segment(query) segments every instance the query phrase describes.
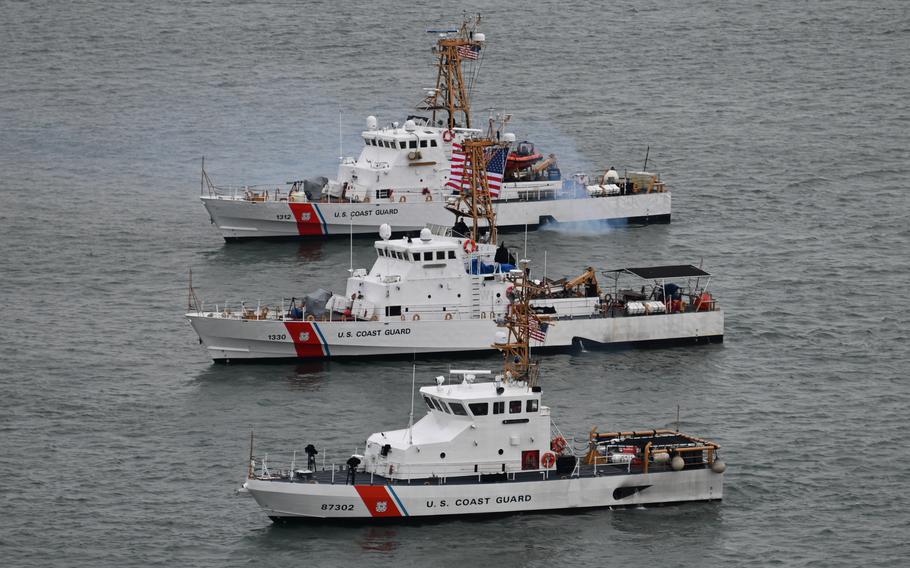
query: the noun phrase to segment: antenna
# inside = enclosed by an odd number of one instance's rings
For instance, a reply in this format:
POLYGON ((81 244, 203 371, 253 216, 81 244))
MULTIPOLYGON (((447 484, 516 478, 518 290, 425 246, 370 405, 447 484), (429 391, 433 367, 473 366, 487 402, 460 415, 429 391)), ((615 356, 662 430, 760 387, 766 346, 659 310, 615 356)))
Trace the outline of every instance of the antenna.
POLYGON ((680 414, 680 406, 677 402, 676 423, 676 432, 679 432, 680 414))
POLYGON ((644 162, 643 171, 647 171, 647 165, 649 156, 650 146, 648 145, 647 147, 645 160, 644 162))
MULTIPOLYGON (((414 398, 416 375, 416 361, 412 363, 412 377, 411 402, 408 428, 409 444, 413 443, 412 429, 413 425, 414 409, 414 398)), ((416 351, 414 356, 416 359, 416 351)))
POLYGON ((432 123, 437 125, 437 111, 447 113, 446 128, 451 129, 460 126, 471 128, 469 91, 466 87, 462 63, 464 58, 471 60, 479 59, 484 39, 482 34, 474 34, 481 17, 472 19, 466 17, 459 30, 452 35, 446 34, 440 37, 434 50, 438 57, 437 65, 438 71, 434 93, 428 94, 418 109, 432 111, 432 123), (461 117, 462 121, 456 120, 461 117))
POLYGON ((342 111, 339 111, 339 161, 342 161, 344 157, 343 150, 342 122, 342 118, 343 114, 342 111))

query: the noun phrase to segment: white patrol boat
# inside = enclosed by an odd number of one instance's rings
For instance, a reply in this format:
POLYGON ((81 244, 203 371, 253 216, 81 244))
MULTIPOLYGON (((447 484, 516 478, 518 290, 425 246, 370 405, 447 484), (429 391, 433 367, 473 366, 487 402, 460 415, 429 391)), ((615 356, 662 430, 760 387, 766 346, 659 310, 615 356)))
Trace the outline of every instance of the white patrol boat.
MULTIPOLYGON (((201 199, 211 219, 226 240, 258 238, 347 236, 351 234, 372 234, 385 222, 400 231, 415 231, 429 224, 450 224, 451 216, 444 207, 460 186, 462 167, 460 149, 464 139, 482 132, 471 125, 467 80, 483 53, 484 37, 465 24, 457 34, 444 34, 437 43, 438 71, 437 85, 419 108, 430 116, 409 116, 404 122, 381 128, 375 116, 368 116, 362 136, 364 146, 358 158, 342 158, 335 180, 295 181, 286 189, 265 186, 217 187, 202 167, 201 199), (466 60, 471 67, 467 72, 462 66, 466 60)), ((553 154, 546 158, 527 142, 521 142, 491 174, 497 179, 493 197, 500 229, 534 228, 542 224, 599 221, 628 221, 638 223, 669 223, 672 197, 658 174, 627 171, 622 177, 612 168, 591 184, 585 175, 578 174, 564 181, 553 154)), ((513 134, 502 133, 499 138, 510 143, 516 141, 513 134)))
MULTIPOLYGON (((537 512, 551 512, 601 507, 621 507, 722 500, 725 464, 718 458, 719 445, 669 429, 600 433, 592 429, 586 448, 577 452, 552 421, 550 408, 544 405, 535 367, 528 359, 529 331, 533 328, 527 295, 520 292, 514 319, 509 322, 509 334, 501 332, 497 345, 505 354, 505 372, 486 383, 475 380, 491 372, 467 370, 449 371, 460 380, 450 381, 439 375, 434 386, 421 387, 419 393, 428 413, 414 424, 412 399, 409 427, 370 434, 363 453, 349 457, 344 468, 317 466, 317 448, 311 444, 306 448, 307 466, 297 469, 296 458, 283 469, 253 455, 252 435, 248 475, 240 490, 250 494, 273 521, 293 520, 367 522, 537 512)), ((528 271, 516 270, 515 286, 520 289, 528 271)))
MULTIPOLYGON (((507 315, 515 295, 507 273, 512 267, 508 250, 465 238, 435 235, 425 228, 419 238, 390 239, 391 228, 382 226, 382 240, 374 242, 377 258, 371 269, 355 269, 348 278, 344 295, 323 290, 301 299, 294 298, 268 304, 260 302, 200 303, 192 287, 190 309, 186 316, 211 357, 217 361, 281 358, 318 358, 483 351, 492 349, 498 319, 507 315)), ((540 278, 532 304, 546 321, 534 334, 535 347, 566 348, 573 346, 721 342, 724 334, 724 314, 709 291, 710 274, 692 265, 618 269, 603 273, 613 281, 602 287, 593 268, 574 279, 540 278)))

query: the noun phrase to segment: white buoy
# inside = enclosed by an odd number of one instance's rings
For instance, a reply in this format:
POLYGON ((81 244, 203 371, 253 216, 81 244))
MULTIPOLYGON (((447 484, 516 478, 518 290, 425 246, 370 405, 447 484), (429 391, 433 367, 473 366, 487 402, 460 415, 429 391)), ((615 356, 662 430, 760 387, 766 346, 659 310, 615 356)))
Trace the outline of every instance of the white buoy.
POLYGON ((675 471, 680 471, 684 468, 685 464, 684 460, 681 456, 677 455, 672 458, 671 463, 671 468, 675 471))
POLYGON ((711 470, 716 473, 720 474, 725 472, 726 468, 726 463, 721 460, 715 460, 711 465, 711 470))

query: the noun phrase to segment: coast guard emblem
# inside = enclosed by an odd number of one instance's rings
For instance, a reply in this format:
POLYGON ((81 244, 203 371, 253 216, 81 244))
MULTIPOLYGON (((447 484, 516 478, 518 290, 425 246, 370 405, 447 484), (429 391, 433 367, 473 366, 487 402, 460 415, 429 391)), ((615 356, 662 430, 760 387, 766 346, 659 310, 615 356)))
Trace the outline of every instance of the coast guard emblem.
POLYGON ((301 220, 305 222, 306 222, 310 221, 311 217, 311 213, 307 212, 301 214, 301 220))
POLYGON ((302 332, 299 334, 299 338, 300 342, 306 342, 309 340, 310 336, 309 332, 302 332))
POLYGON ((385 501, 378 501, 375 506, 375 509, 377 513, 383 513, 387 511, 387 502, 385 501))

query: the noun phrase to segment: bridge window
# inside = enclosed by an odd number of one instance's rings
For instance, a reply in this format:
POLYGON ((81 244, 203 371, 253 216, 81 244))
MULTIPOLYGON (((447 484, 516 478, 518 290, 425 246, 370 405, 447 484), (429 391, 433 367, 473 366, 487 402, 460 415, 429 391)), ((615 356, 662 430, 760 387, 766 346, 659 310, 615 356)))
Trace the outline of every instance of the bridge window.
POLYGON ((431 147, 437 147, 437 140, 433 139, 429 141, 431 142, 430 143, 431 147))
POLYGON ((448 253, 448 258, 451 259, 455 259, 456 257, 455 251, 453 250, 449 250, 448 253))
POLYGON ((399 148, 401 149, 405 149, 406 147, 406 142, 404 141, 400 141, 399 144, 399 148))
POLYGON ((478 416, 483 416, 488 414, 488 403, 470 403, 469 407, 473 415, 478 416))
POLYGON ((444 260, 445 258, 445 251, 436 251, 436 259, 439 260, 444 260))
POLYGON ((412 253, 412 257, 413 261, 419 261, 420 259, 419 253, 412 253))
POLYGON ((493 414, 500 414, 504 413, 504 401, 493 402, 493 414))
POLYGON ((410 140, 409 143, 409 148, 413 149, 417 148, 417 140, 410 140))
POLYGON ((467 416, 467 412, 462 404, 454 402, 448 402, 449 406, 451 409, 453 414, 463 416, 467 416))
POLYGON ((420 147, 422 148, 426 148, 427 146, 427 140, 421 140, 420 143, 420 147))
POLYGON ((433 260, 432 252, 424 252, 423 255, 423 260, 425 261, 429 261, 433 260))
POLYGON ((434 398, 432 398, 430 399, 436 408, 437 410, 442 411, 442 408, 438 400, 434 398))
POLYGON ((526 403, 526 412, 538 412, 539 399, 528 399, 526 403))
POLYGON ((429 397, 423 396, 424 400, 427 406, 430 410, 434 410, 434 407, 429 397))
POLYGON ((509 409, 509 413, 512 414, 517 413, 521 413, 522 404, 520 400, 514 400, 510 402, 509 409))
POLYGON ((396 316, 401 316, 401 305, 397 306, 386 306, 386 315, 391 317, 396 316))

